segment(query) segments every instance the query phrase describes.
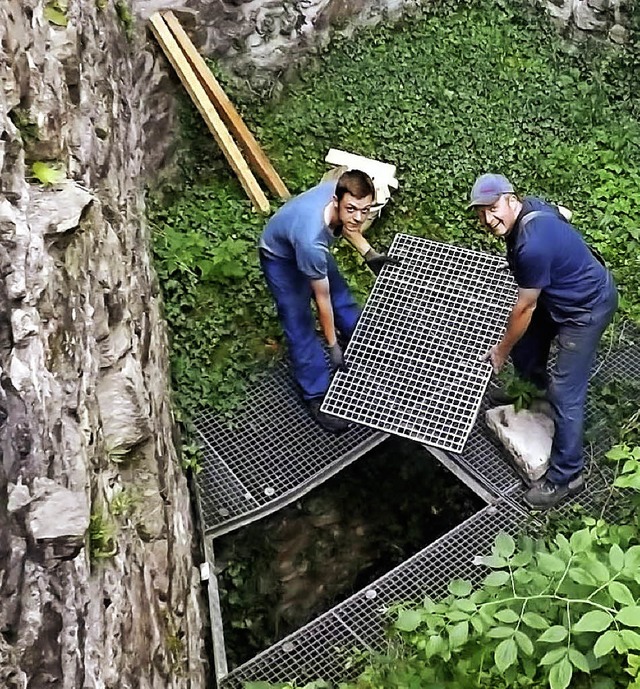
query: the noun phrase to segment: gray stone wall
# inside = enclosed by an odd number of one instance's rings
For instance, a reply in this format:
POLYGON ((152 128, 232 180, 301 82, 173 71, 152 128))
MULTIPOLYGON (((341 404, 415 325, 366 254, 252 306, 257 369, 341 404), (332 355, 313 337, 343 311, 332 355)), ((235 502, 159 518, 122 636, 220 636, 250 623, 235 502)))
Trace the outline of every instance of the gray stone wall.
POLYGON ((126 17, 118 19, 113 3, 84 0, 69 3, 66 27, 47 20, 44 0, 3 0, 0 8, 0 308, 0 687, 9 688, 205 687, 199 577, 192 558, 193 530, 187 486, 176 456, 168 395, 167 344, 160 308, 158 287, 150 263, 148 234, 144 222, 143 165, 159 168, 174 126, 167 70, 159 67, 144 36, 130 32, 126 17), (31 171, 35 161, 60 167, 62 182, 45 188, 31 171))
MULTIPOLYGON (((330 28, 339 25, 348 33, 354 26, 377 23, 384 18, 395 19, 406 8, 422 4, 429 4, 429 0, 177 0, 133 0, 133 7, 139 18, 144 19, 158 9, 171 8, 178 13, 197 46, 202 52, 220 60, 233 73, 261 96, 270 96, 276 93, 292 68, 330 40, 330 28)), ((531 0, 539 3, 547 9, 552 20, 571 38, 580 41, 593 34, 620 44, 626 40, 628 19, 625 14, 625 0, 531 0)))
POLYGON ((628 37, 628 27, 629 18, 626 12, 631 6, 623 0, 544 0, 543 4, 555 22, 561 27, 566 30, 569 36, 578 41, 583 40, 589 36, 594 35, 618 44, 624 43, 628 37))

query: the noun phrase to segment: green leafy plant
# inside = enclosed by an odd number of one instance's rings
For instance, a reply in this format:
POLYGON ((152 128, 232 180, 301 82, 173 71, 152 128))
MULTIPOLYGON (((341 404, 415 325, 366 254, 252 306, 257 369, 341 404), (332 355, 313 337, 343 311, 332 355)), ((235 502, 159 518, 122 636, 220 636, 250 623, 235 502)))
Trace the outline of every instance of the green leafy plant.
POLYGON ((169 657, 172 672, 178 676, 184 676, 187 667, 188 659, 188 651, 185 639, 185 634, 181 629, 177 628, 173 620, 167 615, 165 618, 166 631, 165 636, 165 648, 169 657))
POLYGON ((68 0, 48 0, 43 11, 43 15, 46 20, 55 25, 66 27, 68 23, 67 11, 68 9, 68 0))
POLYGON ((39 182, 45 186, 53 186, 62 182, 66 176, 64 170, 57 166, 46 163, 41 161, 33 162, 32 168, 32 172, 34 176, 39 182))
POLYGON ((111 514, 115 517, 123 517, 128 518, 132 516, 141 499, 134 490, 129 488, 121 488, 114 493, 109 502, 109 509, 111 514))
POLYGON ((474 680, 477 686, 539 686, 546 683, 553 689, 567 689, 575 673, 578 683, 586 675, 613 677, 635 676, 637 669, 633 655, 640 650, 640 635, 635 630, 640 624, 640 608, 636 605, 640 592, 640 546, 636 545, 624 550, 618 545, 604 546, 594 539, 590 529, 582 529, 568 539, 560 533, 549 546, 524 537, 519 548, 509 534, 498 535, 490 556, 476 558, 476 562, 491 569, 480 588, 474 590, 469 582, 454 580, 449 585, 450 596, 437 603, 429 600, 414 608, 400 607, 395 625, 412 651, 422 650, 422 654, 408 654, 409 667, 414 659, 424 680, 439 682, 474 680), (525 685, 519 678, 527 678, 525 685))
POLYGON ((594 422, 586 431, 587 440, 597 442, 608 438, 613 445, 619 440, 631 441, 628 436, 635 414, 637 410, 637 401, 640 397, 640 386, 637 381, 622 376, 599 386, 595 386, 590 395, 589 403, 593 411, 594 422))
POLYGON ((190 470, 197 475, 202 469, 202 450, 196 442, 191 442, 182 444, 181 451, 181 465, 184 470, 190 470))
POLYGON ((89 552, 91 560, 96 560, 105 559, 113 556, 117 551, 117 545, 116 541, 117 529, 110 515, 105 511, 97 511, 91 513, 89 528, 89 552))
POLYGON ((172 367, 180 415, 202 405, 213 406, 223 413, 231 412, 242 401, 244 388, 251 376, 269 363, 279 351, 279 335, 274 316, 275 312, 260 274, 257 259, 257 237, 264 219, 252 211, 249 203, 235 197, 231 181, 225 181, 219 188, 211 189, 193 186, 167 205, 154 199, 150 204, 156 265, 165 296, 165 315, 170 325, 172 341, 172 367))
POLYGON ((517 376, 514 372, 504 369, 500 374, 500 378, 505 393, 509 396, 514 398, 513 404, 516 412, 525 409, 529 409, 534 401, 543 397, 544 393, 532 383, 517 376))
POLYGON ((116 14, 122 25, 126 36, 129 40, 133 37, 134 23, 134 19, 129 6, 125 0, 116 0, 115 5, 116 14))
POLYGON ((115 447, 117 448, 107 449, 107 456, 110 461, 119 464, 125 463, 131 460, 135 457, 135 452, 131 448, 115 447))

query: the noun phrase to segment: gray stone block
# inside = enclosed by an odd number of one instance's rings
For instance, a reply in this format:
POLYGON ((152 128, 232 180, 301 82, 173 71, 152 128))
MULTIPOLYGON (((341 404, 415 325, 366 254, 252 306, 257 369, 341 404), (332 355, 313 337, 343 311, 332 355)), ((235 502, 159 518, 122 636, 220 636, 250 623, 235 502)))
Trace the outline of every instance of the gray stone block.
POLYGON ((523 410, 516 412, 513 404, 494 408, 487 411, 485 417, 487 425, 506 449, 519 471, 531 481, 536 481, 544 475, 547 470, 554 430, 554 424, 552 419, 541 411, 523 410))

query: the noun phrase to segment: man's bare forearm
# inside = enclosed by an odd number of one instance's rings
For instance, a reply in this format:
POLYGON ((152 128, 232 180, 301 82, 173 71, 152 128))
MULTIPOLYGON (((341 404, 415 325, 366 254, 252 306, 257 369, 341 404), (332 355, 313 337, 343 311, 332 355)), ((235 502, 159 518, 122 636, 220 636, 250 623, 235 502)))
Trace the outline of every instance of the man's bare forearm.
POLYGON ((328 278, 324 278, 319 280, 312 280, 311 285, 318 310, 318 318, 325 338, 329 346, 335 345, 337 339, 335 329, 333 309, 331 302, 329 283, 328 278))
POLYGON ((362 234, 361 232, 351 232, 343 231, 343 236, 358 252, 363 257, 372 247, 362 234))
POLYGON ((519 341, 526 331, 530 323, 536 304, 527 304, 519 305, 517 302, 508 320, 506 331, 502 339, 498 345, 498 347, 505 356, 509 354, 514 345, 519 341))
POLYGON ((505 334, 497 347, 503 354, 508 355, 512 348, 520 339, 524 334, 529 326, 534 311, 536 307, 541 290, 534 288, 519 288, 517 300, 509 317, 505 334))
POLYGON ((323 333, 328 345, 331 346, 335 344, 337 339, 334 320, 333 311, 330 300, 321 299, 316 301, 318 308, 318 317, 321 327, 323 333))

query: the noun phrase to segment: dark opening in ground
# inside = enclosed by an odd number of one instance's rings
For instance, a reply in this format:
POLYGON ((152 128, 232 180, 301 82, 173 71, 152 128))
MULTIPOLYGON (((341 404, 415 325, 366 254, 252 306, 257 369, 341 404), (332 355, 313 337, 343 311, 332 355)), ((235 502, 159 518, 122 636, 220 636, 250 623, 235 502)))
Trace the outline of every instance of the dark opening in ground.
POLYGON ((416 442, 393 437, 295 503, 264 519, 214 541, 227 655, 230 670, 236 667, 378 578, 479 510, 485 504, 416 442))

